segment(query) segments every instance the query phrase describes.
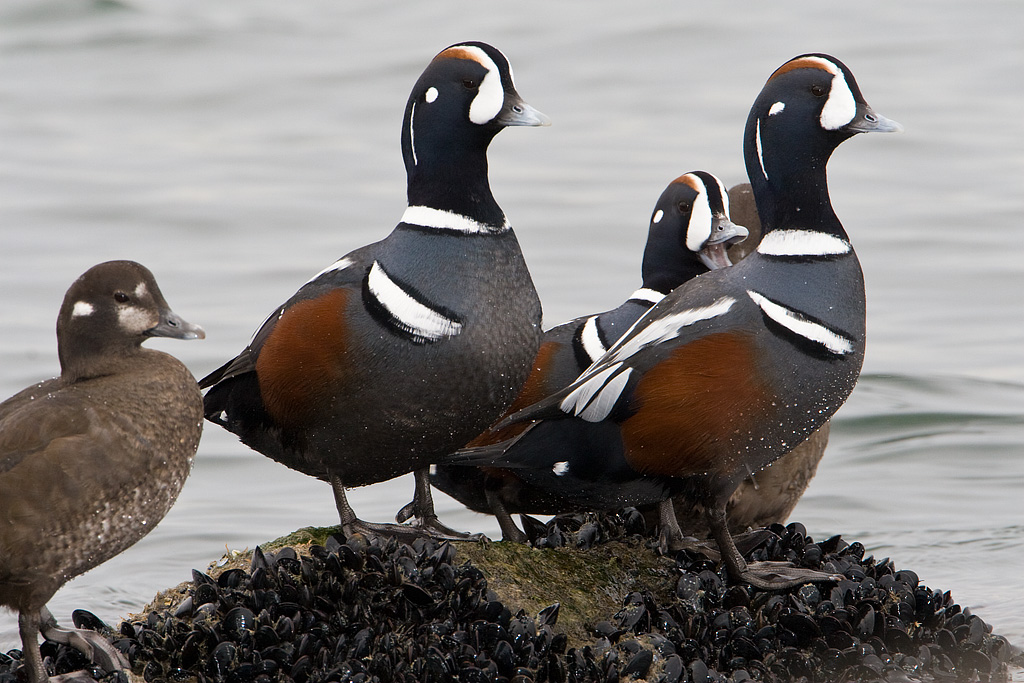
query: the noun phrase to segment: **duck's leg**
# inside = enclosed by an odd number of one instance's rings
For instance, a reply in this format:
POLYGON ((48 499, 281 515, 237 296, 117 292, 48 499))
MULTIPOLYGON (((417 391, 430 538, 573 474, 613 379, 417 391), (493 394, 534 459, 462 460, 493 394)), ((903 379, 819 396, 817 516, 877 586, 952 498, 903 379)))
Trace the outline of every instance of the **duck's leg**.
MULTIPOLYGON (((115 648, 109 640, 99 633, 86 629, 74 629, 60 627, 51 612, 44 606, 39 613, 39 630, 44 637, 51 641, 70 646, 80 651, 94 664, 108 673, 129 668, 129 663, 123 654, 115 648)), ((75 680, 72 674, 65 674, 59 678, 63 681, 75 680)))
POLYGON ((20 612, 18 620, 19 626, 19 633, 21 638, 23 663, 27 670, 27 679, 29 683, 44 683, 48 679, 43 663, 38 640, 38 636, 40 632, 40 618, 38 613, 20 612))
POLYGON ((827 582, 841 580, 842 576, 810 569, 797 567, 788 562, 758 562, 747 563, 738 550, 727 524, 725 505, 707 506, 707 519, 712 536, 718 545, 722 560, 726 566, 730 579, 737 582, 743 582, 765 590, 780 590, 810 582, 827 582))
POLYGON ((502 533, 502 540, 518 543, 527 543, 529 539, 525 533, 516 525, 501 498, 499 491, 489 489, 485 489, 485 493, 488 504, 492 513, 496 518, 502 533))
MULTIPOLYGON (((429 467, 414 470, 415 488, 412 504, 412 519, 411 526, 421 530, 433 537, 448 540, 480 540, 486 537, 482 534, 473 534, 452 529, 439 521, 436 515, 432 497, 429 474, 429 467)), ((407 505, 400 513, 405 512, 407 505)))
POLYGON ((674 552, 683 548, 688 547, 686 543, 686 538, 679 525, 675 511, 674 504, 671 498, 668 498, 658 503, 659 529, 659 533, 661 541, 669 550, 674 552))
MULTIPOLYGON (((428 535, 445 540, 462 540, 473 539, 468 534, 462 535, 458 532, 452 531, 450 536, 433 532, 429 529, 416 524, 392 524, 368 522, 358 518, 348 502, 345 487, 340 477, 332 473, 329 478, 333 491, 341 525, 346 535, 357 533, 391 536, 407 540, 424 537, 428 535)), ((415 512, 418 508, 418 497, 403 509, 410 508, 415 512)), ((433 511, 432 500, 430 500, 430 510, 433 511)), ((429 494, 429 480, 427 484, 429 494)))

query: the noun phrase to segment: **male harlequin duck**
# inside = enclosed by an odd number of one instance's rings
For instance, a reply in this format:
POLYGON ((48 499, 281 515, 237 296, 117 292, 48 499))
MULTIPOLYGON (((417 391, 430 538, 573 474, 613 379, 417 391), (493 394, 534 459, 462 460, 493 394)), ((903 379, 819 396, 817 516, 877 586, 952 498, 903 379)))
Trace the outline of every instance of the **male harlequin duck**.
POLYGON ((493 137, 506 126, 546 126, 549 120, 522 100, 514 87, 510 66, 502 53, 485 43, 471 42, 451 46, 435 56, 418 80, 407 103, 401 142, 408 178, 408 206, 398 226, 381 241, 349 253, 309 281, 262 325, 247 348, 236 358, 203 379, 206 418, 237 434, 248 446, 292 468, 331 483, 342 525, 347 532, 409 534, 410 526, 372 524, 358 519, 346 499, 345 488, 383 481, 417 469, 415 506, 416 527, 440 535, 463 537, 436 521, 426 466, 480 434, 513 401, 527 377, 540 340, 541 306, 515 235, 489 189, 486 152, 493 137))
POLYGON ((553 418, 571 418, 603 425, 622 441, 624 457, 610 477, 641 474, 670 490, 675 486, 707 509, 707 521, 731 578, 769 590, 830 577, 790 566, 746 564, 727 527, 726 503, 740 482, 789 451, 820 426, 843 404, 857 382, 864 354, 865 306, 863 276, 851 243, 829 200, 825 165, 835 148, 858 132, 900 130, 899 125, 874 113, 863 97, 850 70, 837 59, 823 54, 806 54, 788 61, 771 75, 751 109, 744 134, 744 157, 765 234, 755 252, 730 268, 712 271, 677 288, 646 314, 572 385, 510 417, 507 422, 541 418, 536 430, 553 418))
MULTIPOLYGON (((625 303, 606 313, 580 317, 546 331, 530 377, 509 412, 519 410, 570 384, 652 306, 680 284, 712 269, 731 265, 725 248, 746 238, 747 230, 729 219, 729 197, 722 182, 709 172, 693 171, 676 178, 666 187, 653 210, 642 265, 642 287, 634 292, 625 303)), ((546 430, 539 430, 515 444, 524 454, 508 454, 520 464, 515 468, 483 468, 438 464, 431 482, 473 510, 495 514, 506 540, 526 541, 525 536, 510 518, 511 513, 552 514, 569 511, 557 486, 561 483, 551 468, 572 458, 593 459, 604 447, 615 448, 615 440, 579 439, 576 426, 589 434, 602 429, 589 423, 576 424, 572 421, 552 422, 544 439, 533 438, 546 430), (550 478, 549 486, 530 486, 518 475, 526 461, 534 471, 525 476, 550 478), (592 446, 584 452, 576 452, 584 444, 592 446)), ((486 432, 468 445, 477 454, 483 446, 501 443, 523 431, 524 425, 520 424, 495 432, 486 432)))
POLYGON ((105 671, 127 667, 124 657, 96 633, 59 628, 45 604, 65 582, 119 554, 154 528, 174 503, 190 470, 202 429, 202 398, 194 378, 182 363, 165 353, 140 347, 148 337, 204 338, 203 330, 171 312, 150 271, 133 261, 111 261, 91 268, 70 286, 56 322, 61 376, 29 387, 0 404, 0 605, 17 610, 27 678, 34 683, 47 680, 37 638, 40 631, 48 639, 74 645, 105 671))

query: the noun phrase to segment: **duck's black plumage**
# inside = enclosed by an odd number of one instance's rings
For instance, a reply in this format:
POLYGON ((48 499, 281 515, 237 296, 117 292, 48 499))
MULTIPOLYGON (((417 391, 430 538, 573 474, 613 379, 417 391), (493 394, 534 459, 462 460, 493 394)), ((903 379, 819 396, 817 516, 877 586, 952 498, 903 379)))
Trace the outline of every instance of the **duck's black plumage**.
POLYGON ((626 464, 639 475, 681 480, 689 496, 706 507, 708 522, 732 577, 768 588, 813 578, 799 571, 775 567, 748 567, 737 551, 726 525, 726 502, 742 480, 794 448, 841 407, 857 381, 864 354, 865 308, 863 275, 851 243, 829 200, 825 166, 835 148, 858 132, 899 130, 896 124, 875 114, 864 100, 850 70, 832 56, 816 54, 796 57, 773 72, 753 105, 745 128, 744 157, 765 234, 756 251, 734 266, 693 279, 666 296, 571 386, 512 416, 511 420, 568 418, 617 424, 626 464))
POLYGON ((482 43, 462 43, 439 52, 417 81, 406 107, 402 136, 409 205, 398 226, 384 239, 350 253, 312 279, 271 315, 242 354, 204 379, 206 417, 238 435, 249 446, 284 465, 332 483, 341 522, 347 528, 400 534, 409 528, 363 523, 349 507, 344 488, 383 481, 417 469, 415 515, 422 526, 449 533, 434 517, 425 467, 478 434, 512 402, 527 376, 540 339, 540 303, 515 236, 489 189, 486 152, 491 139, 507 125, 546 125, 546 117, 524 103, 515 90, 508 61, 497 49, 482 43))
MULTIPOLYGON (((720 180, 704 170, 680 175, 665 188, 652 211, 642 265, 642 285, 621 305, 609 311, 577 318, 546 331, 529 379, 509 412, 520 409, 570 384, 654 304, 679 285, 711 269, 730 265, 725 248, 747 236, 747 230, 729 220, 729 196, 720 180)), ((517 440, 508 458, 517 464, 512 468, 479 468, 439 463, 431 479, 435 486, 476 511, 495 513, 506 539, 525 539, 510 517, 511 513, 551 514, 576 510, 562 494, 559 477, 551 471, 559 462, 603 459, 615 460, 616 449, 621 450, 615 429, 576 420, 546 423, 517 440), (538 479, 545 480, 539 485, 531 485, 538 479)), ((522 431, 521 427, 484 433, 469 445, 475 449, 499 443, 522 431)), ((632 495, 655 501, 665 498, 662 484, 657 482, 652 493, 632 495)), ((606 475, 621 486, 624 480, 597 466, 587 469, 601 479, 606 475)), ((632 476, 639 486, 648 485, 632 476)))
MULTIPOLYGON (((58 628, 44 605, 66 581, 106 561, 138 541, 161 520, 175 501, 190 470, 202 429, 202 398, 192 374, 173 356, 139 346, 149 337, 203 338, 203 331, 171 312, 151 273, 136 262, 116 261, 97 265, 81 276, 68 290, 58 317, 57 331, 61 376, 29 387, 0 404, 0 604, 17 610, 29 680, 46 681, 37 640, 38 633, 66 642, 72 633, 58 628)), ((124 665, 108 645, 86 633, 82 636, 105 667, 124 665)))

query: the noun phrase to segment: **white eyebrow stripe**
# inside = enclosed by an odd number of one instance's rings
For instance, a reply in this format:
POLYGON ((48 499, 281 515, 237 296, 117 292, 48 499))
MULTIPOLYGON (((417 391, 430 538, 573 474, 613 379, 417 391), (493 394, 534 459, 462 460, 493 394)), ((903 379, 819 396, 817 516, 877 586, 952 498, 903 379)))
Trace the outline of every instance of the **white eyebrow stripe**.
POLYGON ((831 234, 817 231, 800 229, 778 229, 770 232, 764 236, 756 251, 762 255, 782 257, 809 256, 836 256, 851 252, 851 246, 849 242, 831 234))
POLYGON ((511 228, 506 220, 498 227, 485 224, 463 215, 426 206, 408 206, 400 221, 405 224, 440 230, 447 230, 467 234, 495 234, 507 231, 511 228))
POLYGON ((420 302, 391 279, 377 261, 373 262, 367 277, 367 285, 370 293, 388 314, 396 326, 418 338, 428 341, 435 341, 456 336, 462 331, 462 324, 420 302))
POLYGON ((71 317, 84 317, 93 314, 95 310, 93 305, 85 301, 79 301, 74 304, 72 311, 71 317))
POLYGON ((810 320, 798 311, 783 306, 752 290, 747 290, 747 294, 769 318, 794 333, 810 341, 820 344, 833 354, 840 355, 846 355, 853 352, 854 348, 853 341, 816 322, 810 320))
POLYGON ((580 342, 585 352, 592 363, 602 356, 603 356, 607 349, 601 340, 597 324, 597 316, 591 316, 584 324, 581 330, 580 338, 580 342))

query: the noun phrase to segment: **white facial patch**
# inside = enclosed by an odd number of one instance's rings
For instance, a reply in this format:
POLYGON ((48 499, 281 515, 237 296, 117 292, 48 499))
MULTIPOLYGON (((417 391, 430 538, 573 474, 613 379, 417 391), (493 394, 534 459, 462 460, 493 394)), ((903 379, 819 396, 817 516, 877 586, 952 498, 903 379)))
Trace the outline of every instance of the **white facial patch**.
POLYGON ((135 333, 140 333, 153 327, 156 323, 155 318, 151 313, 137 307, 131 306, 126 306, 118 309, 118 321, 120 326, 126 330, 135 333))
POLYGON ((836 236, 817 231, 796 229, 773 230, 765 235, 757 248, 757 252, 763 255, 781 257, 825 257, 842 255, 851 252, 850 243, 836 236))
POLYGON ((604 355, 606 348, 601 340, 597 324, 597 316, 591 316, 585 323, 582 329, 580 339, 581 344, 588 357, 592 363, 604 355))
POLYGON ((756 151, 761 170, 765 180, 768 180, 768 175, 764 165, 760 125, 760 119, 757 119, 755 126, 755 141, 756 151))
POLYGON ((805 57, 801 59, 814 63, 824 70, 832 75, 832 81, 827 101, 822 109, 819 119, 821 126, 827 130, 836 130, 850 123, 856 115, 856 102, 853 94, 845 78, 844 72, 839 66, 828 60, 818 57, 805 57))
POLYGON ((563 476, 568 473, 569 469, 569 463, 565 461, 555 463, 552 467, 552 472, 557 476, 563 476))
POLYGON ((84 301, 79 301, 74 304, 71 315, 73 317, 83 317, 91 315, 95 310, 92 304, 84 301))
POLYGON ((433 103, 437 98, 439 94, 437 88, 431 87, 426 90, 424 98, 426 103, 433 103))
POLYGON ((456 213, 425 206, 409 206, 405 211, 400 222, 412 225, 439 230, 447 230, 467 234, 494 234, 506 231, 511 228, 506 220, 501 227, 491 226, 456 213))
POLYGON ((469 114, 470 121, 479 125, 486 124, 495 118, 504 104, 505 94, 501 83, 500 72, 497 66, 484 50, 476 46, 460 45, 454 47, 471 55, 473 59, 486 69, 486 73, 478 87, 477 94, 470 105, 469 114))
POLYGON ((853 352, 854 348, 852 341, 820 324, 808 319, 801 313, 772 301, 752 290, 747 290, 748 296, 754 301, 769 318, 794 333, 808 340, 822 345, 830 352, 837 355, 845 355, 853 352))
POLYGON ((698 252, 711 236, 712 220, 712 212, 708 198, 707 189, 702 180, 695 176, 698 195, 692 202, 691 212, 686 234, 686 246, 690 251, 698 252))
POLYGON ((663 219, 664 213, 661 209, 658 209, 653 216, 651 222, 655 224, 659 223, 663 219))
POLYGON ((136 298, 142 298, 146 296, 148 292, 145 282, 141 282, 135 287, 134 293, 136 298))
POLYGON ((390 278, 376 260, 369 271, 367 283, 369 292, 389 315, 396 326, 415 337, 429 342, 433 342, 458 335, 462 329, 462 324, 423 304, 403 289, 390 278))
POLYGON ((778 101, 771 106, 769 110, 769 116, 773 116, 777 114, 782 112, 785 108, 785 102, 778 101))

